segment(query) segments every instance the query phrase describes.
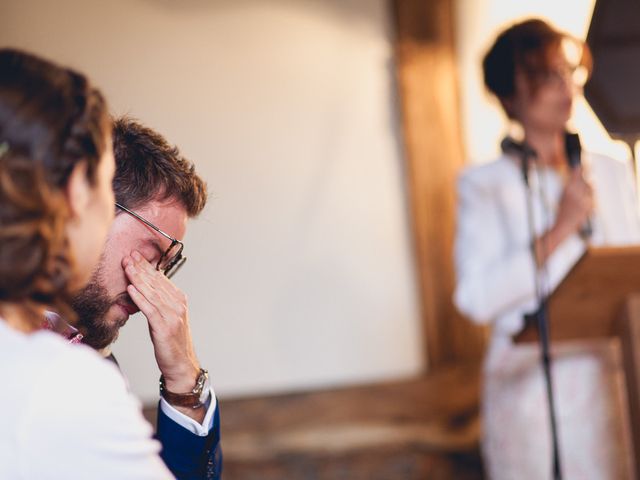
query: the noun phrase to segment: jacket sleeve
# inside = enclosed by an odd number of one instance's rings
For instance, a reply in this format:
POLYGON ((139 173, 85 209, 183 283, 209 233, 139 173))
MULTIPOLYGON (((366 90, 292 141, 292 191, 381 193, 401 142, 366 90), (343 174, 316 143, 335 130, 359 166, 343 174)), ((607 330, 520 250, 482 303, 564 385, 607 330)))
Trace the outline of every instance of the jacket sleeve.
POLYGON ((167 466, 178 480, 220 480, 222 470, 222 454, 220 442, 220 422, 219 405, 216 401, 213 426, 207 436, 199 436, 181 426, 165 414, 162 409, 158 407, 158 420, 156 436, 162 445, 161 456, 167 466))

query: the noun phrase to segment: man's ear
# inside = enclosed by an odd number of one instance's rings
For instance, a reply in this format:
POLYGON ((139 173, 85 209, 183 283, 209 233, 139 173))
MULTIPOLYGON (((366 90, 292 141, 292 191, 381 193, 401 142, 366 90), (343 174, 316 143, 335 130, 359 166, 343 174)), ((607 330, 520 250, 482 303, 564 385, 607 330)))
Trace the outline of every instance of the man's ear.
POLYGON ((80 216, 89 206, 91 189, 87 176, 87 162, 82 161, 77 163, 76 163, 70 175, 66 188, 66 193, 71 216, 76 217, 80 216))

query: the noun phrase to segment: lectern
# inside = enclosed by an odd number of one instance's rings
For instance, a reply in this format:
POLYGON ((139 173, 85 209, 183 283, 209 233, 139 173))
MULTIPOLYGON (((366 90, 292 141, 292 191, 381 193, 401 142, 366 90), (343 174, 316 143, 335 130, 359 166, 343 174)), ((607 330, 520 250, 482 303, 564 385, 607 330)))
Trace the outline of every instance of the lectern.
MULTIPOLYGON (((624 368, 627 399, 631 424, 633 464, 636 479, 640 477, 640 246, 618 248, 612 247, 590 248, 574 266, 548 300, 550 337, 552 342, 581 339, 614 338, 620 342, 624 368)), ((537 341, 536 325, 528 325, 515 339, 517 343, 537 341)))

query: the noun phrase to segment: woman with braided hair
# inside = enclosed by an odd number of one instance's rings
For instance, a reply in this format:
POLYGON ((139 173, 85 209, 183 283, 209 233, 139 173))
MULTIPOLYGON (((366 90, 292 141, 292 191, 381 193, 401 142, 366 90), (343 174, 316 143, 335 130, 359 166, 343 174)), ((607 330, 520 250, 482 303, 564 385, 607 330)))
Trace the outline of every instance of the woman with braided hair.
POLYGON ((58 335, 43 329, 45 310, 54 309, 71 319, 75 317, 68 303, 72 294, 86 284, 100 256, 114 212, 114 198, 111 185, 115 167, 111 142, 111 123, 103 96, 81 74, 20 51, 0 48, 0 376, 2 383, 0 402, 0 479, 160 479, 172 477, 158 456, 159 445, 151 439, 151 430, 142 417, 136 400, 128 393, 122 378, 113 365, 103 361, 90 347, 71 345, 58 335))

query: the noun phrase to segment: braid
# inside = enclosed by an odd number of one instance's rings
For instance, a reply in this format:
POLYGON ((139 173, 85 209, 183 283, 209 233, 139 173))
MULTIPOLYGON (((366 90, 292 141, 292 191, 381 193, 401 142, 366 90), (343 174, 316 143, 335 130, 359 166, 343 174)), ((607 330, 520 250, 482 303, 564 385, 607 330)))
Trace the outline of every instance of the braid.
POLYGON ((45 180, 42 168, 34 168, 33 162, 18 153, 9 150, 0 157, 0 248, 0 302, 24 301, 56 308, 61 314, 74 316, 67 305, 73 264, 65 232, 65 226, 69 216, 66 199, 60 190, 53 190, 45 180))

